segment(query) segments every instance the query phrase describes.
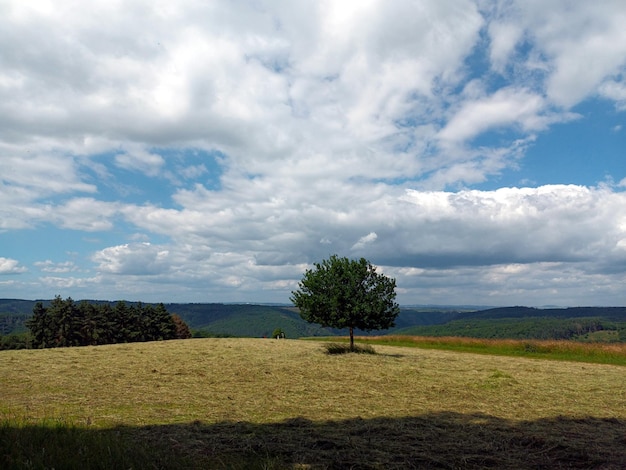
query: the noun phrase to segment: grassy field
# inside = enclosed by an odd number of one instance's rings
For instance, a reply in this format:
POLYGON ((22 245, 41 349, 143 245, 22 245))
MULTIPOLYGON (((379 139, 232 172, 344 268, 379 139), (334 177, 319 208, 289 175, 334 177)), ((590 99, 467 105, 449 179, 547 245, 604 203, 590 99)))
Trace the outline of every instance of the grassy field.
POLYGON ((0 468, 298 468, 384 468, 589 468, 626 469, 626 368, 622 366, 475 354, 465 352, 376 345, 377 355, 327 355, 318 341, 222 338, 45 350, 0 351, 0 468))
MULTIPOLYGON (((585 342, 562 340, 526 340, 504 339, 490 339, 455 337, 427 337, 415 336, 387 335, 385 336, 371 336, 358 338, 361 343, 425 348, 493 355, 534 358, 583 362, 601 364, 626 365, 626 343, 585 342)), ((336 338, 326 337, 325 341, 336 341, 336 338)))

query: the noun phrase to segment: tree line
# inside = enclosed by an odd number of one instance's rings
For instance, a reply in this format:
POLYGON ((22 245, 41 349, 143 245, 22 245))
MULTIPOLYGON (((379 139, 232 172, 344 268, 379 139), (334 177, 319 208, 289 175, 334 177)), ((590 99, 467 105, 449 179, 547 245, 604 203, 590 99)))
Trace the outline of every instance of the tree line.
POLYGON ((108 303, 96 304, 83 301, 78 303, 70 298, 63 300, 59 295, 46 307, 40 301, 34 305, 32 317, 25 324, 30 331, 33 348, 42 348, 80 346, 190 338, 191 332, 183 320, 177 314, 170 314, 162 303, 155 305, 138 303, 130 305, 121 300, 113 305, 108 303))

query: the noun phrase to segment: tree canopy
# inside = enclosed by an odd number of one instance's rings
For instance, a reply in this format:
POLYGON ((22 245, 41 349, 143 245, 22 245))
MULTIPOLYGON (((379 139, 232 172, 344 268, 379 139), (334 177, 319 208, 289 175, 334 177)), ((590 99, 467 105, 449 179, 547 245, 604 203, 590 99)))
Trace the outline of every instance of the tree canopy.
POLYGON ((85 301, 77 303, 70 298, 64 300, 58 295, 46 308, 40 301, 35 304, 32 317, 25 323, 32 333, 32 345, 36 348, 94 345, 129 342, 164 340, 191 337, 189 329, 180 317, 170 314, 162 303, 155 306, 141 303, 129 305, 122 301, 117 302, 113 308, 108 303, 94 304, 85 301))
POLYGON ((307 270, 299 284, 299 289, 292 292, 290 299, 299 310, 302 318, 308 322, 320 324, 324 327, 339 328, 348 328, 350 335, 350 348, 354 351, 354 328, 369 331, 389 328, 394 326, 396 318, 400 311, 399 306, 395 301, 396 280, 376 272, 376 268, 367 259, 352 260, 334 255, 328 259, 314 265, 314 269, 307 270))

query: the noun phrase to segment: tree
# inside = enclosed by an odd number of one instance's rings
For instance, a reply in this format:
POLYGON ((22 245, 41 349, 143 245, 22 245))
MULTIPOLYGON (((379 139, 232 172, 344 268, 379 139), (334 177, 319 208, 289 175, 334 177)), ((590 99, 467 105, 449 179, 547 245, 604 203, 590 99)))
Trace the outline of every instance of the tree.
POLYGON ((99 305, 83 301, 77 304, 70 298, 64 300, 57 295, 47 308, 40 301, 35 304, 32 317, 25 324, 31 331, 33 347, 42 348, 92 345, 127 342, 165 340, 181 337, 192 337, 186 324, 178 317, 178 324, 162 303, 155 306, 140 303, 128 305, 122 301, 116 303, 114 307, 107 303, 99 305))
POLYGON ((284 339, 285 337, 285 333, 283 329, 281 328, 275 328, 272 334, 272 338, 280 339, 284 339))
POLYGON ((35 348, 42 348, 49 347, 53 333, 49 330, 48 325, 47 310, 41 302, 37 302, 34 307, 32 317, 26 322, 26 326, 30 329, 32 337, 32 343, 35 348))
POLYGON ((192 333, 188 326, 181 317, 177 314, 172 314, 171 318, 175 326, 175 339, 188 339, 192 337, 192 333))
POLYGON ((395 301, 396 280, 377 273, 375 268, 367 259, 352 260, 334 255, 327 260, 314 264, 315 269, 307 270, 299 284, 299 289, 292 292, 290 299, 299 310, 302 318, 308 322, 321 324, 322 326, 342 329, 349 328, 350 340, 350 349, 354 352, 354 328, 367 331, 391 328, 399 312, 399 306, 395 301))
POLYGON ((148 305, 143 307, 142 316, 144 323, 144 336, 146 341, 167 340, 176 338, 176 326, 172 318, 172 317, 166 309, 163 303, 159 303, 155 307, 148 305))

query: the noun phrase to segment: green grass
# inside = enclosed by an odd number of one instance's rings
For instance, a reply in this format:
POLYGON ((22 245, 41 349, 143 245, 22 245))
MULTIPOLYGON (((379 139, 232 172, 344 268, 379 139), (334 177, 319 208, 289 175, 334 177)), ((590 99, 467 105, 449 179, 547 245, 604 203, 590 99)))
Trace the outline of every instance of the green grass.
POLYGON ((487 355, 431 349, 376 345, 376 354, 328 355, 321 341, 223 338, 46 350, 0 351, 0 469, 68 468, 185 469, 189 468, 280 469, 372 468, 377 469, 435 468, 626 468, 626 375, 622 366, 487 355))
MULTIPOLYGON (((626 343, 620 343, 560 341, 554 340, 524 340, 490 339, 447 337, 425 337, 390 335, 388 336, 358 337, 359 343, 421 348, 483 354, 533 358, 626 366, 626 343)), ((337 341, 337 338, 323 338, 328 341, 337 341)))
POLYGON ((134 437, 132 431, 116 428, 91 429, 60 420, 38 420, 31 423, 22 419, 9 419, 0 423, 0 440, 1 466, 5 469, 30 469, 61 468, 69 470, 127 468, 144 468, 146 462, 150 462, 156 467, 172 467, 189 460, 183 455, 174 455, 170 452, 163 452, 146 442, 141 442, 134 437))

